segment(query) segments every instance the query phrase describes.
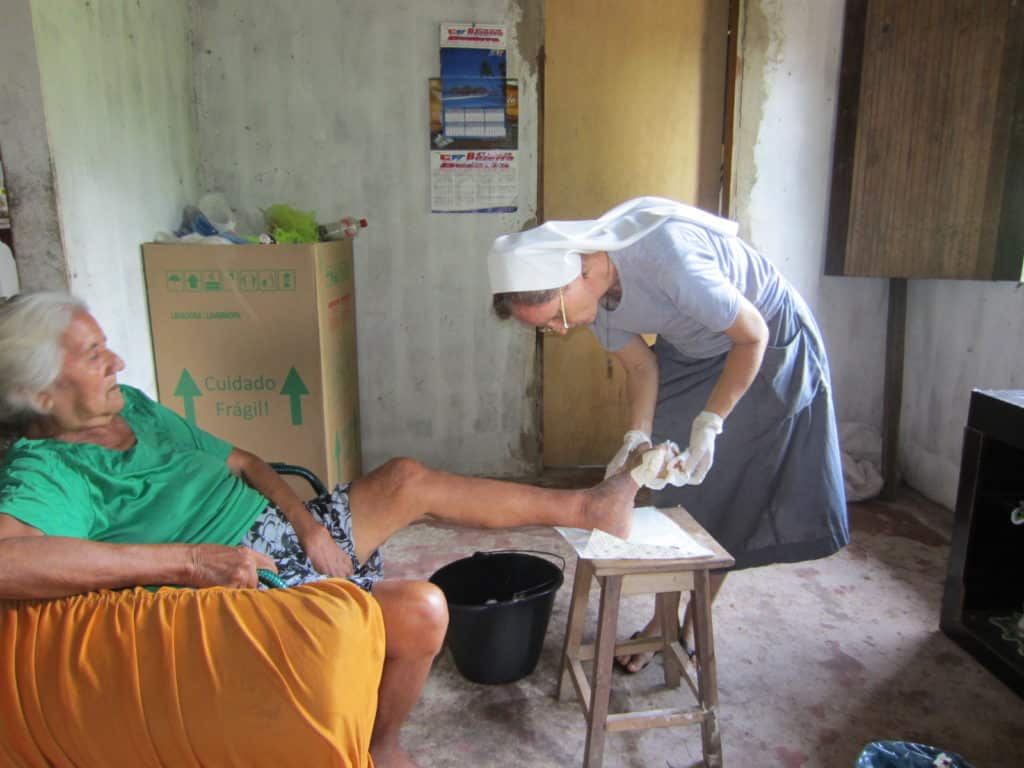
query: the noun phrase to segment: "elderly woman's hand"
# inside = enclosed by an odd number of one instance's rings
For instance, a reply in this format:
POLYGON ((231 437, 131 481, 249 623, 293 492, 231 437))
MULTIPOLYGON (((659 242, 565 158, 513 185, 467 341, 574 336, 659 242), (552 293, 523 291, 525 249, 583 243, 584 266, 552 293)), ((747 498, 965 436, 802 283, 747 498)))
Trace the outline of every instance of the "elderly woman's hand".
POLYGON ((300 542, 310 560, 318 572, 334 577, 347 577, 354 572, 352 560, 338 545, 329 532, 324 526, 318 523, 314 523, 298 533, 300 542))
POLYGON ((190 548, 190 578, 187 586, 200 587, 221 586, 247 588, 255 588, 258 584, 257 568, 262 568, 277 572, 277 567, 273 559, 266 555, 243 546, 229 546, 213 544, 196 544, 190 548))

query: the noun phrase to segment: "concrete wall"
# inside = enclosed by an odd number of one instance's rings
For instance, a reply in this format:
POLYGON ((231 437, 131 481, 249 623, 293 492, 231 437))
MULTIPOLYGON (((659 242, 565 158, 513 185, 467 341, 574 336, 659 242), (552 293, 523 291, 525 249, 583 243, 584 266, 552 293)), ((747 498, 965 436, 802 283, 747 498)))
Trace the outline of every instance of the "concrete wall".
POLYGON ((900 451, 901 466, 908 484, 949 508, 955 504, 963 435, 971 389, 1024 389, 1024 288, 1021 284, 962 281, 922 280, 909 282, 906 353, 900 451))
MULTIPOLYGON (((65 252, 71 288, 89 301, 129 365, 125 380, 154 391, 138 244, 175 225, 182 205, 208 188, 222 189, 237 206, 252 207, 282 201, 317 210, 323 220, 350 212, 368 216, 372 225, 356 240, 361 387, 365 460, 370 468, 393 454, 407 454, 460 471, 514 474, 529 470, 537 456, 533 333, 489 318, 483 256, 493 235, 522 227, 536 212, 537 49, 543 37, 539 0, 435 0, 369 5, 352 0, 328 4, 238 0, 77 4, 9 0, 0 32, 0 137, 11 191, 19 271, 26 288, 59 287, 65 283, 65 252), (428 202, 426 77, 438 74, 437 29, 441 21, 505 21, 513 39, 509 70, 521 78, 520 212, 509 215, 431 215, 428 202)), ((881 426, 887 281, 822 276, 843 0, 746 0, 742 7, 732 210, 746 237, 769 255, 812 305, 827 337, 840 419, 881 426)), ((901 458, 909 484, 950 507, 954 500, 962 431, 970 389, 1024 387, 1022 290, 1017 285, 913 280, 910 287, 901 458)))
POLYGON ((5 0, 0 28, 0 103, 0 151, 3 155, 20 284, 23 290, 64 289, 68 286, 58 222, 50 154, 31 11, 30 0, 5 0))
POLYGON ((532 467, 537 443, 535 413, 530 395, 535 382, 533 333, 509 323, 499 323, 490 316, 485 256, 493 236, 518 229, 535 214, 537 150, 537 52, 542 36, 538 2, 491 0, 430 0, 371 4, 357 0, 294 3, 289 0, 199 0, 195 3, 194 60, 202 186, 223 191, 234 206, 249 209, 281 201, 316 212, 322 222, 350 213, 368 217, 370 226, 355 241, 360 390, 364 466, 370 468, 395 455, 406 455, 461 472, 518 474, 532 467), (430 214, 428 77, 439 75, 439 24, 444 21, 505 23, 511 36, 508 73, 520 79, 520 210, 514 214, 430 214))
POLYGON ((879 279, 825 277, 823 271, 844 4, 843 0, 745 0, 740 9, 740 63, 736 110, 732 214, 741 224, 741 233, 770 258, 810 304, 823 330, 830 358, 839 421, 859 421, 881 430, 887 281, 879 279))
POLYGON ((193 126, 189 5, 185 1, 143 0, 136 2, 59 3, 37 0, 31 4, 44 106, 70 290, 89 303, 113 347, 129 364, 122 379, 156 394, 139 244, 152 238, 155 230, 175 228, 184 203, 196 198, 196 146, 193 126))

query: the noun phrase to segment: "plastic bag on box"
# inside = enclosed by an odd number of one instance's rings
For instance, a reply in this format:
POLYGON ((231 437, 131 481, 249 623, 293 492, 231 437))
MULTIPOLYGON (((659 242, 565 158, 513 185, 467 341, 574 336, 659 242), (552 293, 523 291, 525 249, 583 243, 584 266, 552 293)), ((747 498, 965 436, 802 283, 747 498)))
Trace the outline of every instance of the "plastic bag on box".
POLYGON ((858 757, 855 768, 974 768, 965 759, 956 753, 917 743, 900 741, 878 741, 867 744, 858 757))
POLYGON ((266 223, 269 231, 277 243, 286 244, 317 243, 319 239, 314 211, 303 211, 286 204, 273 204, 266 209, 265 214, 266 223))

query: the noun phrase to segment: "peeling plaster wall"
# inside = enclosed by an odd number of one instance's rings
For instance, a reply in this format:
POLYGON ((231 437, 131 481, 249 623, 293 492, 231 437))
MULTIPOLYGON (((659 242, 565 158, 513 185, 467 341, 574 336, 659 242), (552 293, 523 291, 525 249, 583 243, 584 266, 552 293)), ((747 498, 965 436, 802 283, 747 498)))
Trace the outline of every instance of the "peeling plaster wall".
POLYGON ((44 105, 70 289, 88 303, 107 334, 110 345, 127 360, 123 380, 156 394, 139 243, 151 240, 157 230, 177 227, 183 203, 195 199, 197 159, 193 126, 189 5, 183 0, 165 1, 58 3, 37 0, 31 4, 44 105))
POLYGON ((827 277, 823 274, 844 0, 746 0, 741 7, 732 207, 731 216, 741 223, 741 234, 770 258, 812 307, 824 334, 832 368, 834 393, 839 420, 865 422, 876 430, 881 430, 887 296, 887 281, 877 279, 827 277))
MULTIPOLYGON (((351 212, 369 216, 372 225, 356 241, 364 459, 369 468, 398 453, 469 473, 520 474, 538 461, 534 333, 489 317, 484 254, 493 235, 527 226, 536 210, 537 54, 543 35, 540 0, 435 0, 367 6, 354 0, 294 7, 285 0, 267 0, 256 12, 247 0, 196 0, 82 3, 8 0, 0 32, 0 138, 10 190, 19 273, 25 288, 71 288, 90 303, 128 365, 124 379, 154 393, 138 243, 176 225, 181 207, 206 188, 223 189, 236 205, 251 207, 282 201, 317 210, 323 220, 351 212), (520 78, 520 212, 507 215, 429 215, 426 78, 438 74, 438 24, 443 21, 505 21, 512 37, 509 71, 520 78)), ((741 221, 744 236, 770 256, 813 307, 828 341, 839 419, 881 427, 887 283, 881 279, 827 278, 822 275, 843 0, 745 0, 742 7, 731 215, 741 221)), ((1024 387, 1024 290, 1019 285, 942 281, 910 282, 900 459, 909 484, 948 507, 953 505, 970 389, 1024 387)))
POLYGON ((67 289, 67 278, 56 210, 55 194, 32 20, 30 0, 5 0, 0 31, 0 107, 0 150, 3 154, 6 184, 8 188, 19 278, 22 290, 67 289))
POLYGON ((537 149, 537 51, 543 36, 538 1, 434 0, 369 4, 358 0, 297 4, 287 0, 197 0, 194 5, 194 59, 202 186, 224 192, 234 206, 250 210, 279 201, 316 212, 320 222, 351 214, 366 216, 370 225, 355 240, 360 399, 364 466, 371 468, 396 455, 408 455, 437 466, 470 473, 519 474, 535 466, 537 441, 534 334, 513 324, 497 322, 490 314, 485 255, 494 236, 521 228, 535 216, 537 149), (509 77, 518 76, 520 100, 519 212, 511 214, 430 214, 428 78, 439 75, 439 25, 443 21, 505 23, 510 34, 509 77))
MULTIPOLYGON (((754 244, 768 253, 813 307, 825 333, 831 361, 839 420, 861 421, 881 430, 888 284, 884 279, 823 277, 823 262, 838 70, 844 7, 843 0, 746 0, 743 5, 740 42, 742 56, 738 97, 733 212, 754 244)), ((1015 284, 911 279, 909 283, 903 399, 900 429, 900 467, 907 484, 950 509, 955 503, 963 433, 971 388, 1024 388, 1024 289, 1015 284)))

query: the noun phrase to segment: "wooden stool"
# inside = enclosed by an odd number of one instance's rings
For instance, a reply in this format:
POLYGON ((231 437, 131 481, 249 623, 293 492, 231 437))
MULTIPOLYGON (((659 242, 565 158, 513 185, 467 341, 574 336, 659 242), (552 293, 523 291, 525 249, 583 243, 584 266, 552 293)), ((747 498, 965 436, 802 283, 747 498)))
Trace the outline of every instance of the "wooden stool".
POLYGON ((709 587, 709 571, 731 567, 734 559, 681 507, 660 510, 677 522, 683 530, 715 554, 711 558, 678 560, 578 560, 567 625, 557 698, 562 699, 572 682, 588 724, 583 768, 600 768, 606 732, 700 724, 704 759, 707 768, 722 767, 721 741, 716 718, 718 697, 709 587), (676 689, 684 677, 697 700, 697 706, 610 714, 608 710, 614 656, 657 650, 663 652, 665 685, 676 689), (661 622, 661 635, 616 643, 617 620, 621 595, 654 593, 661 622), (679 641, 678 607, 682 591, 690 591, 696 654, 697 683, 686 672, 687 657, 679 641), (600 583, 601 593, 595 645, 581 645, 592 577, 600 583), (593 659, 592 688, 581 663, 593 659))

